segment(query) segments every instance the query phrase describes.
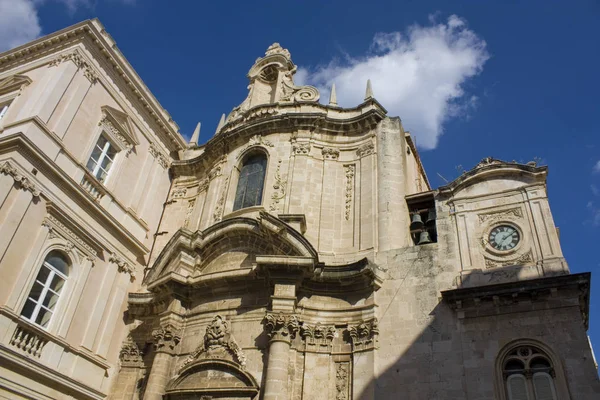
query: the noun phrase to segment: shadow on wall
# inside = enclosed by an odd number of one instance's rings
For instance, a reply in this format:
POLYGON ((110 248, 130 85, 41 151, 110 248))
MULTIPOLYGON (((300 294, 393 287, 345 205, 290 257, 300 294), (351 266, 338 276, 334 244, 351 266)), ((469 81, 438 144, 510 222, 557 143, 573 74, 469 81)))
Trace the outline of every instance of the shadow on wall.
MULTIPOLYGON (((375 378, 359 393, 353 393, 352 398, 364 400, 373 399, 488 399, 507 400, 506 386, 497 355, 508 345, 523 343, 538 343, 550 352, 556 365, 551 366, 557 400, 590 400, 600 398, 600 384, 588 342, 580 305, 580 287, 568 287, 540 289, 540 285, 534 285, 537 290, 527 290, 536 282, 548 282, 544 279, 508 283, 508 289, 503 285, 486 286, 487 290, 461 287, 441 294, 434 280, 416 276, 407 286, 396 285, 395 294, 387 304, 381 303, 379 346, 375 356, 375 378), (434 296, 436 303, 420 313, 416 310, 427 304, 430 296, 434 296), (455 293, 464 296, 465 292, 474 294, 458 302, 455 293)), ((518 276, 520 267, 513 267, 509 275, 518 276)), ((363 354, 357 353, 354 360, 355 367, 363 354)))

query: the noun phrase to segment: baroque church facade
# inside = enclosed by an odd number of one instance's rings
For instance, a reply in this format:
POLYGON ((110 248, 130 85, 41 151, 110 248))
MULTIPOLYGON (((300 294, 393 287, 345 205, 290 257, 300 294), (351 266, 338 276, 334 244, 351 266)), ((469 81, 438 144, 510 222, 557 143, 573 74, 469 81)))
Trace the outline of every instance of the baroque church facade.
POLYGON ((231 400, 398 399, 590 400, 600 398, 599 372, 587 337, 590 273, 571 274, 563 256, 546 191, 547 167, 486 158, 447 185, 431 188, 413 139, 375 98, 368 83, 364 103, 347 109, 337 105, 334 88, 328 102, 320 102, 317 88, 294 84, 295 66, 288 51, 275 43, 249 68, 249 96, 221 120, 214 136, 205 145, 198 144, 199 126, 187 144, 174 121, 149 91, 98 20, 88 20, 0 55, 0 399, 226 399, 231 400))

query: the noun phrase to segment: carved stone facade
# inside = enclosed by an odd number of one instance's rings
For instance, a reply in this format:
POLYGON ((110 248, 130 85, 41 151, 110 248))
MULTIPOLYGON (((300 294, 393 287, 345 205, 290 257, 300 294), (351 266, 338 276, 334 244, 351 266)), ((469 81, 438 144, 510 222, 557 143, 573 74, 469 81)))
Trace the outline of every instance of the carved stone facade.
POLYGON ((120 399, 336 399, 507 399, 506 361, 523 347, 545 356, 556 399, 597 399, 600 389, 587 334, 590 274, 569 274, 546 194, 547 167, 486 158, 445 186, 432 190, 413 140, 398 118, 388 116, 368 86, 364 102, 352 108, 321 104, 317 88, 294 84, 295 65, 288 50, 275 43, 250 67, 248 96, 221 120, 214 136, 202 146, 195 137, 186 145, 169 116, 138 79, 119 72, 132 70, 97 20, 84 22, 23 49, 0 56, 0 91, 9 87, 14 98, 0 128, 0 397, 44 395, 50 398, 120 399), (26 302, 42 265, 66 281, 49 323, 27 316, 26 302), (102 134, 118 150, 109 179, 102 181, 86 166, 93 148, 102 134), (239 187, 250 189, 244 208, 234 209, 239 187), (254 174, 240 174, 249 158, 261 159, 254 174), (48 91, 59 90, 66 95, 44 97, 48 104, 37 100, 48 91), (58 253, 69 267, 52 267, 58 253))

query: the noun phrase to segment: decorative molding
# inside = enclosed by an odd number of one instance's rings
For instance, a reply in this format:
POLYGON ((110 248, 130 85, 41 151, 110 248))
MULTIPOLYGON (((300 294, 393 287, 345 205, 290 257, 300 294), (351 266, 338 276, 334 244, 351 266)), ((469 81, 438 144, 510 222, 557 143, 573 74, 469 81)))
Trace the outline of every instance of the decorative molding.
POLYGON ((9 162, 7 161, 0 165, 0 173, 7 175, 12 177, 14 181, 18 184, 21 189, 32 193, 33 197, 40 197, 41 192, 30 179, 23 174, 9 162))
POLYGON ((322 154, 325 160, 337 160, 339 157, 340 152, 339 150, 334 148, 324 147, 322 150, 322 154))
POLYGON ((230 177, 226 177, 223 183, 223 188, 221 194, 216 204, 215 209, 213 215, 213 222, 217 222, 221 221, 223 215, 225 202, 226 198, 227 189, 227 185, 230 177))
POLYGON ((50 239, 59 238, 64 240, 65 242, 64 246, 66 251, 71 251, 76 246, 73 242, 77 243, 77 247, 85 253, 92 262, 98 256, 97 251, 79 236, 53 215, 48 214, 41 224, 48 229, 50 239))
POLYGON ((100 201, 104 196, 106 194, 103 185, 94 177, 86 171, 79 185, 88 193, 89 193, 96 202, 100 202, 100 201))
POLYGON ((211 180, 222 175, 223 171, 223 164, 227 161, 224 157, 215 163, 215 164, 211 169, 208 174, 208 179, 211 180))
POLYGON ((170 353, 172 353, 181 340, 180 330, 175 327, 172 324, 168 323, 159 328, 152 331, 152 336, 154 339, 154 345, 156 352, 160 351, 170 353))
POLYGON ((357 155, 362 158, 371 154, 374 152, 374 144, 371 142, 360 146, 356 151, 357 155))
POLYGON ((206 178, 199 182, 198 193, 200 193, 208 190, 210 182, 211 181, 207 178, 206 178))
POLYGON ((252 136, 249 140, 247 145, 246 148, 257 145, 261 145, 269 147, 274 147, 273 143, 270 141, 266 139, 259 134, 252 136))
POLYGON ((272 341, 283 341, 290 342, 296 335, 300 328, 300 324, 296 316, 292 314, 282 314, 284 313, 275 314, 268 312, 265 317, 264 322, 267 333, 271 340, 272 341))
POLYGON ((62 54, 49 63, 48 66, 51 67, 56 66, 66 61, 72 61, 76 65, 78 69, 84 69, 84 76, 92 83, 90 84, 95 84, 98 80, 98 75, 91 65, 86 62, 82 55, 78 51, 74 51, 66 54, 62 54))
POLYGON ((109 261, 115 263, 118 267, 118 272, 123 273, 128 273, 130 276, 130 280, 133 282, 135 279, 135 267, 131 265, 126 261, 118 255, 116 253, 112 253, 109 258, 109 261))
POLYGON ((132 152, 134 146, 122 133, 120 129, 119 130, 104 112, 100 121, 97 126, 102 126, 107 133, 114 138, 117 139, 123 149, 125 149, 127 156, 132 152))
POLYGON ((376 318, 367 321, 363 321, 356 325, 349 326, 348 330, 353 346, 353 350, 361 350, 374 348, 377 343, 377 338, 379 333, 378 326, 378 322, 376 318))
POLYGON ((150 154, 156 159, 160 166, 164 168, 165 169, 169 168, 169 158, 162 153, 162 152, 156 144, 152 143, 150 143, 149 150, 150 154))
POLYGON ((518 207, 517 208, 513 208, 505 210, 491 212, 482 214, 478 214, 479 221, 480 223, 484 222, 488 220, 500 220, 504 218, 522 218, 523 216, 522 208, 518 207))
POLYGON ((244 369, 246 365, 246 357, 232 335, 230 329, 230 323, 220 315, 216 315, 206 329, 203 341, 198 347, 183 363, 182 368, 199 358, 207 358, 211 359, 220 358, 231 359, 236 362, 244 369))
POLYGON ((287 178, 282 178, 280 174, 280 169, 282 161, 279 159, 277 168, 275 172, 275 181, 273 185, 273 193, 271 196, 272 201, 270 205, 270 211, 278 211, 280 201, 285 198, 286 192, 287 178))
POLYGON ((129 334, 124 342, 120 351, 119 357, 122 367, 133 367, 144 368, 145 366, 143 362, 143 353, 140 349, 138 345, 129 334))
POLYGON ((350 362, 335 362, 336 384, 335 383, 336 391, 336 400, 348 400, 349 398, 350 367, 350 362))
POLYGON ((293 153, 296 155, 308 155, 310 152, 311 145, 307 142, 293 142, 292 145, 293 153))
POLYGON ((25 87, 29 85, 33 81, 28 77, 24 75, 15 74, 0 80, 0 93, 4 94, 13 92, 18 90, 17 96, 19 96, 25 87))
POLYGON ((355 179, 355 164, 348 164, 344 165, 346 182, 345 185, 345 219, 350 220, 351 213, 352 209, 352 205, 354 193, 355 179))
POLYGON ((186 196, 187 192, 187 188, 183 187, 179 187, 181 188, 174 188, 171 193, 171 197, 174 198, 182 198, 186 196))
POLYGON ((509 260, 494 260, 484 256, 486 268, 494 268, 506 266, 523 265, 530 264, 534 262, 533 255, 531 250, 515 259, 509 260))

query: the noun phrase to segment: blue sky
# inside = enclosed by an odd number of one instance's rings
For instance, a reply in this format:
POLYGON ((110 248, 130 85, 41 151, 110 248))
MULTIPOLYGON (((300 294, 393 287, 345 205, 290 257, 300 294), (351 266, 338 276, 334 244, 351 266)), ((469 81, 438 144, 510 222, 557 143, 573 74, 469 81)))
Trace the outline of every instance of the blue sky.
MULTIPOLYGON (((227 113, 246 97, 246 74, 253 62, 276 40, 290 50, 301 80, 325 88, 335 80, 340 104, 350 106, 359 102, 367 77, 372 79, 376 98, 416 136, 426 169, 434 188, 445 183, 437 174, 451 180, 486 156, 525 162, 536 159, 549 166, 548 191, 555 222, 560 228, 562 248, 572 272, 596 271, 600 264, 598 244, 600 229, 600 137, 599 133, 600 89, 600 3, 594 0, 544 1, 363 1, 228 2, 131 0, 0 0, 0 50, 86 19, 98 16, 132 65, 181 128, 181 132, 188 137, 198 121, 202 121, 202 142, 211 137, 222 113, 227 113)), ((600 277, 593 276, 590 334, 597 350, 600 346, 600 277)))

